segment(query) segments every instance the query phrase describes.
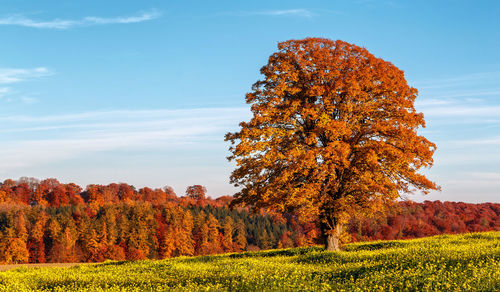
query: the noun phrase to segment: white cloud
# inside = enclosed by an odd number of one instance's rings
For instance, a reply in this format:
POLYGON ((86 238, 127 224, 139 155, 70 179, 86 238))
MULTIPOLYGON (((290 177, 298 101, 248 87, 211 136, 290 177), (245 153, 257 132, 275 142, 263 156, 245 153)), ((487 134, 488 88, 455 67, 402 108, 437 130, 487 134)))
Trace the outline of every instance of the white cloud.
MULTIPOLYGON (((39 67, 30 69, 16 68, 0 68, 0 84, 7 84, 14 83, 22 81, 29 79, 37 78, 45 76, 52 74, 48 68, 42 67, 39 67)), ((5 93, 10 90, 3 88, 5 93)))
POLYGON ((7 95, 11 90, 9 87, 0 87, 0 98, 2 98, 2 97, 7 95))
POLYGON ((487 138, 475 139, 467 139, 454 141, 450 142, 453 143, 456 145, 484 145, 482 146, 491 145, 500 145, 500 137, 485 137, 487 138))
POLYGON ((430 117, 454 119, 455 122, 461 122, 455 118, 463 118, 467 119, 474 118, 480 118, 484 120, 491 120, 491 118, 500 118, 500 104, 491 103, 486 100, 476 96, 495 95, 500 95, 500 91, 489 91, 479 90, 475 92, 466 92, 462 94, 449 94, 451 95, 442 94, 437 98, 418 98, 415 102, 416 109, 424 113, 426 117, 430 117))
MULTIPOLYGON (((42 77, 47 76, 53 74, 50 70, 44 67, 38 67, 36 68, 0 68, 0 84, 11 84, 42 77)), ((33 104, 38 102, 38 99, 27 95, 21 96, 15 96, 18 92, 11 87, 0 87, 0 97, 3 101, 8 102, 18 101, 28 105, 33 104)))
POLYGON ((477 184, 477 179, 487 181, 492 180, 495 182, 500 183, 500 173, 496 172, 468 172, 464 173, 466 177, 472 177, 477 184))
POLYGON ((316 14, 309 10, 305 9, 283 9, 281 10, 273 10, 251 11, 245 11, 235 12, 223 13, 223 15, 240 16, 263 16, 278 17, 291 16, 307 18, 311 18, 315 16, 316 14))
POLYGON ((137 23, 155 19, 160 17, 161 13, 155 10, 135 16, 119 17, 112 18, 92 17, 85 17, 81 22, 84 24, 118 24, 137 23))
POLYGON ((417 99, 415 102, 415 106, 430 106, 443 105, 447 105, 453 103, 451 100, 441 99, 434 99, 430 98, 432 99, 417 99))
POLYGON ((468 86, 472 84, 495 82, 500 79, 500 72, 482 72, 478 73, 474 73, 451 77, 435 78, 431 80, 427 80, 419 81, 415 82, 415 87, 419 89, 434 89, 454 87, 464 86, 468 86))
POLYGON ((189 119, 194 119, 198 117, 205 117, 209 116, 216 118, 218 113, 222 114, 223 117, 241 114, 242 111, 249 111, 245 108, 195 108, 193 109, 168 109, 146 110, 107 110, 86 112, 44 116, 28 116, 22 115, 0 116, 0 121, 23 122, 27 123, 32 122, 37 124, 42 123, 58 122, 67 125, 68 122, 83 121, 86 123, 98 120, 111 120, 109 121, 124 119, 124 120, 137 119, 156 119, 169 117, 169 119, 176 118, 182 118, 189 117, 189 119))
POLYGON ((500 96, 500 90, 498 89, 490 89, 488 90, 477 90, 471 91, 463 90, 456 92, 449 92, 445 94, 439 94, 440 99, 441 98, 454 98, 467 97, 471 97, 471 96, 474 98, 467 98, 468 100, 473 101, 483 101, 483 99, 476 98, 473 97, 481 96, 500 96))
POLYGON ((426 117, 430 116, 439 117, 481 117, 485 118, 488 117, 500 117, 500 106, 496 105, 490 106, 480 106, 469 104, 463 104, 461 105, 453 105, 425 106, 427 107, 421 106, 417 109, 423 112, 426 117))
POLYGON ((15 133, 7 140, 1 141, 5 135, 0 135, 0 152, 3 153, 0 171, 6 173, 14 169, 27 169, 32 166, 64 160, 103 151, 128 151, 152 149, 162 150, 173 147, 205 149, 212 143, 223 143, 224 135, 227 131, 234 130, 240 121, 249 117, 251 112, 246 108, 202 108, 200 109, 166 110, 142 110, 102 111, 41 117, 29 116, 8 116, 0 117, 0 132, 15 133), (15 135, 16 131, 23 135, 15 135))
POLYGON ((490 114, 498 109, 497 104, 489 102, 500 96, 500 89, 498 85, 500 81, 500 72, 484 72, 478 73, 459 75, 454 77, 436 78, 431 80, 416 82, 416 86, 419 90, 420 94, 415 103, 416 106, 433 112, 439 112, 445 115, 450 115, 454 116, 466 114, 481 115, 484 113, 490 114))
POLYGON ((314 13, 306 9, 289 9, 285 10, 270 10, 264 11, 256 12, 252 13, 258 15, 279 16, 297 16, 309 18, 314 16, 314 13))
POLYGON ((37 99, 33 97, 26 96, 22 96, 21 98, 20 96, 20 100, 25 104, 33 104, 38 103, 38 99, 37 99))
POLYGON ((56 19, 44 21, 42 20, 36 20, 28 18, 23 15, 13 15, 6 17, 0 19, 0 25, 9 25, 45 29, 67 29, 75 27, 110 24, 120 24, 137 23, 152 20, 160 17, 161 13, 155 10, 144 12, 138 15, 106 18, 90 16, 77 20, 65 19, 56 19))
POLYGON ((500 72, 484 72, 461 75, 453 77, 441 78, 420 82, 417 82, 417 89, 422 89, 420 96, 415 102, 415 106, 427 116, 443 118, 454 119, 459 122, 456 118, 464 118, 477 117, 485 119, 500 118, 500 106, 495 98, 500 96, 500 89, 498 85, 500 81, 500 72))

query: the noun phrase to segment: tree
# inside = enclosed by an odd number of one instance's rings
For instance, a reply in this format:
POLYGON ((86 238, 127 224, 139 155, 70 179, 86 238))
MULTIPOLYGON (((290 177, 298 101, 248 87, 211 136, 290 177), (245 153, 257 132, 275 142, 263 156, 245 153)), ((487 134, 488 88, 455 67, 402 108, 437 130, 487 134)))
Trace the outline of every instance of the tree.
POLYGON ((29 252, 26 243, 28 238, 28 234, 25 220, 23 211, 18 211, 14 218, 14 237, 10 239, 9 244, 6 251, 8 258, 7 263, 27 263, 29 260, 29 252))
POLYGON ((229 252, 233 251, 233 245, 234 247, 233 239, 234 227, 234 223, 233 219, 229 216, 226 216, 224 221, 223 228, 223 232, 222 245, 225 252, 229 252))
POLYGON ((198 200, 202 200, 206 199, 206 194, 207 190, 204 186, 200 185, 195 185, 191 186, 188 186, 186 192, 186 196, 193 199, 198 200))
POLYGON ((175 250, 175 235, 173 231, 173 226, 163 225, 159 231, 159 235, 160 235, 158 240, 159 248, 158 247, 159 252, 159 256, 163 259, 171 257, 175 250))
POLYGON ((241 219, 237 221, 236 225, 234 242, 236 251, 240 251, 245 250, 246 246, 247 246, 246 229, 244 222, 241 219))
POLYGON ((293 242, 291 238, 290 237, 290 232, 288 231, 286 232, 284 232, 280 238, 278 244, 278 248, 289 248, 293 247, 293 242))
POLYGON ((282 211, 294 211, 302 217, 317 216, 325 241, 325 247, 329 250, 338 250, 342 226, 346 222, 349 213, 374 208, 377 204, 397 199, 400 194, 417 190, 426 192, 440 188, 418 171, 422 168, 431 167, 436 145, 417 133, 418 128, 425 126, 424 115, 414 110, 414 101, 417 96, 417 90, 409 86, 404 77, 404 73, 391 63, 375 57, 365 49, 339 40, 335 41, 317 38, 308 38, 301 40, 290 40, 278 44, 278 51, 270 56, 268 64, 261 69, 264 79, 255 83, 251 92, 246 95, 246 102, 251 105, 253 116, 249 122, 242 122, 240 131, 226 134, 226 140, 232 143, 230 160, 234 160, 237 165, 231 176, 231 183, 242 188, 236 195, 232 205, 246 205, 255 208, 270 208, 282 211))
POLYGON ((180 224, 176 224, 175 229, 176 227, 176 255, 194 255, 194 248, 195 244, 193 240, 193 235, 194 221, 191 211, 178 208, 179 215, 182 215, 182 220, 181 218, 180 224))
POLYGON ((28 241, 28 245, 30 254, 30 262, 39 263, 45 263, 46 259, 45 254, 45 242, 44 244, 45 227, 48 217, 46 213, 42 211, 35 212, 34 222, 29 233, 28 241))

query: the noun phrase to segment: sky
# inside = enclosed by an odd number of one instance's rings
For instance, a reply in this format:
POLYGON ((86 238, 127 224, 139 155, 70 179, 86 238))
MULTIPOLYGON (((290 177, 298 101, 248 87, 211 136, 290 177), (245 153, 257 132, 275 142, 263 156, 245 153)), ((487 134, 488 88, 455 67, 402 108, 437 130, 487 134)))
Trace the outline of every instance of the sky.
POLYGON ((425 117, 427 126, 419 132, 437 145, 434 166, 423 172, 443 189, 428 195, 410 194, 406 196, 416 201, 431 200, 475 202, 500 202, 500 55, 500 2, 496 1, 156 1, 0 1, 0 180, 23 177, 55 178, 64 183, 74 182, 80 185, 126 182, 137 187, 155 187, 172 186, 178 195, 184 195, 187 186, 197 184, 205 185, 210 196, 232 195, 238 190, 229 184, 229 176, 235 165, 227 161, 229 143, 224 141, 224 133, 238 130, 238 122, 250 120, 251 113, 243 97, 261 77, 259 71, 281 41, 311 37, 340 39, 366 48, 376 56, 391 62, 404 71, 408 83, 420 91, 415 106, 425 117))

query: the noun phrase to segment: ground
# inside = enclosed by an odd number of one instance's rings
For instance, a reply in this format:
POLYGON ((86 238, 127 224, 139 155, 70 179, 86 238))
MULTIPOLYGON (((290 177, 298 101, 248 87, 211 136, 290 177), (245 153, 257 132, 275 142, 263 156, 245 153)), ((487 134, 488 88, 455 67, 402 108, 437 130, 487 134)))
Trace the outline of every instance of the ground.
POLYGON ((346 245, 343 252, 325 252, 319 247, 312 247, 194 257, 183 257, 164 260, 152 260, 132 262, 106 262, 98 264, 83 264, 67 268, 52 267, 42 268, 21 267, 0 273, 0 291, 36 291, 40 290, 61 291, 92 291, 107 290, 111 291, 206 290, 222 291, 226 290, 247 291, 277 290, 326 291, 448 291, 500 291, 500 232, 493 232, 438 236, 412 240, 365 242, 346 245))

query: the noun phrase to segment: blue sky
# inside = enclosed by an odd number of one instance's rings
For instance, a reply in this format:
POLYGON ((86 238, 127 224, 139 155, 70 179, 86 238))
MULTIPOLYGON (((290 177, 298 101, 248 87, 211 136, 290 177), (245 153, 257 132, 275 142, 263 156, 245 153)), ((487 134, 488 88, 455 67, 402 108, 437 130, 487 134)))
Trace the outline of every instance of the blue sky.
POLYGON ((201 184, 206 186, 210 196, 232 194, 235 190, 227 181, 233 166, 226 159, 229 145, 222 139, 226 132, 236 130, 239 122, 250 118, 249 108, 244 101, 244 95, 260 77, 259 70, 276 49, 277 42, 311 36, 339 39, 365 47, 376 56, 392 62, 406 73, 407 81, 420 91, 416 106, 426 117, 427 127, 420 132, 438 145, 434 167, 424 172, 442 186, 442 192, 433 192, 429 196, 411 195, 411 199, 421 201, 425 199, 476 202, 499 201, 500 189, 500 27, 500 2, 494 1, 132 1, 0 1, 0 179, 30 176, 41 178, 54 177, 63 182, 73 182, 83 185, 94 183, 127 182, 139 187, 173 186, 178 195, 183 195, 187 185, 201 184))

